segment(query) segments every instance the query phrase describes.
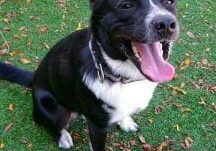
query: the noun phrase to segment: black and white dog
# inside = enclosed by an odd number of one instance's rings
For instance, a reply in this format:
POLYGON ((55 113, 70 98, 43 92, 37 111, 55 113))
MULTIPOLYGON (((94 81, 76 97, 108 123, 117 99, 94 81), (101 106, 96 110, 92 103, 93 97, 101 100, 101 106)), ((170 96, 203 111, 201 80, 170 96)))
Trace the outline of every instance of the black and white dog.
POLYGON ((179 26, 175 15, 176 11, 176 0, 90 0, 90 6, 92 11, 90 27, 73 33, 56 44, 50 51, 43 60, 37 70, 33 73, 19 69, 0 62, 0 78, 4 80, 15 82, 24 86, 32 88, 33 98, 33 116, 36 123, 43 125, 54 133, 57 138, 59 147, 68 149, 73 146, 72 138, 66 128, 72 113, 78 113, 84 115, 88 123, 91 146, 93 151, 104 151, 107 132, 111 126, 117 124, 125 131, 136 131, 138 127, 136 123, 132 120, 131 115, 146 108, 158 83, 168 81, 172 79, 174 75, 174 69, 172 65, 167 62, 171 46, 172 41, 175 40, 179 32, 179 26))

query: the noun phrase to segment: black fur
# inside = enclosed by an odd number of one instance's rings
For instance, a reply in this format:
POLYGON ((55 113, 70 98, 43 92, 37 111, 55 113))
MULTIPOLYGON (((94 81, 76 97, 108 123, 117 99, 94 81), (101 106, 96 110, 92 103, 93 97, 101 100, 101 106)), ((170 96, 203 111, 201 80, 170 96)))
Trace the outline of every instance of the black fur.
MULTIPOLYGON (((27 87, 32 87, 33 99, 33 116, 35 121, 39 124, 43 125, 54 133, 58 140, 61 135, 60 133, 66 126, 70 117, 71 112, 77 112, 85 116, 88 122, 91 143, 94 151, 104 151, 107 132, 111 126, 109 122, 110 115, 104 108, 104 106, 114 110, 113 106, 108 106, 103 100, 97 99, 95 95, 89 90, 83 81, 83 76, 87 74, 93 79, 97 79, 97 72, 89 48, 89 42, 92 36, 99 41, 105 51, 111 58, 123 61, 129 58, 122 50, 130 55, 132 51, 130 43, 132 41, 147 42, 154 42, 165 38, 164 35, 160 35, 148 27, 145 22, 146 17, 150 9, 150 4, 148 1, 138 0, 90 0, 92 12, 91 23, 89 28, 74 32, 56 44, 45 57, 36 71, 32 81, 33 73, 12 67, 12 66, 0 63, 0 78, 6 80, 20 84, 27 87), (146 35, 147 32, 151 32, 151 35, 146 35), (132 7, 128 8, 127 4, 132 7)), ((162 0, 152 0, 158 5, 174 14, 175 14, 175 2, 170 6, 165 5, 162 0)), ((165 39, 170 40, 177 33, 175 32, 169 34, 165 39)), ((107 66, 101 54, 100 59, 104 66, 107 66)), ((91 43, 95 43, 94 39, 91 43)))
POLYGON ((0 62, 0 79, 9 81, 15 83, 19 84, 25 87, 30 88, 32 87, 33 76, 33 72, 31 72, 21 69, 19 69, 8 64, 7 64, 0 62))

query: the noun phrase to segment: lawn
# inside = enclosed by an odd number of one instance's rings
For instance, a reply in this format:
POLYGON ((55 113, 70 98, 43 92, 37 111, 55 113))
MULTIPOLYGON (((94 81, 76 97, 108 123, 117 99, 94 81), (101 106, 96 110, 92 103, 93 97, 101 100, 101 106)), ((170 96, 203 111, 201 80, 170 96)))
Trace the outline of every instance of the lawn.
MULTIPOLYGON (((181 27, 181 33, 179 38, 175 43, 170 61, 176 66, 176 74, 175 79, 168 83, 162 84, 157 89, 149 107, 144 111, 134 116, 135 119, 140 126, 139 131, 134 133, 129 133, 121 132, 118 128, 114 127, 109 135, 108 144, 109 150, 139 151, 146 150, 150 144, 152 150, 160 150, 166 146, 171 150, 210 151, 216 150, 216 47, 216 15, 215 17, 216 3, 214 0, 198 0, 190 1, 182 0, 178 2, 178 14, 181 27)), ((4 61, 29 70, 34 70, 52 45, 62 38, 78 28, 87 26, 89 14, 87 0, 5 0, 0 0, 0 31, 3 33, 0 38, 0 60, 4 61), (9 46, 9 53, 3 50, 6 46, 5 41, 7 41, 9 46)), ((59 150, 53 139, 48 132, 34 124, 31 114, 32 108, 31 93, 27 90, 17 85, 2 81, 0 81, 0 150, 9 151, 24 151, 28 150, 39 151, 55 151, 59 150)), ((71 124, 72 135, 74 139, 74 151, 88 150, 88 140, 85 121, 80 118, 71 124)))

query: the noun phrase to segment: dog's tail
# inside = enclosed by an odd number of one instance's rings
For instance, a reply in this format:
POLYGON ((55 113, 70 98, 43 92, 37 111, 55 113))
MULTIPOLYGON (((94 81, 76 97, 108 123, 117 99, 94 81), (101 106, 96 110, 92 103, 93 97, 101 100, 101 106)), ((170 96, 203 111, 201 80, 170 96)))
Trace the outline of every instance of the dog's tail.
POLYGON ((9 81, 15 83, 16 83, 25 87, 30 88, 32 87, 33 76, 34 74, 35 73, 31 72, 21 69, 14 67, 5 63, 0 62, 0 79, 3 80, 9 81))

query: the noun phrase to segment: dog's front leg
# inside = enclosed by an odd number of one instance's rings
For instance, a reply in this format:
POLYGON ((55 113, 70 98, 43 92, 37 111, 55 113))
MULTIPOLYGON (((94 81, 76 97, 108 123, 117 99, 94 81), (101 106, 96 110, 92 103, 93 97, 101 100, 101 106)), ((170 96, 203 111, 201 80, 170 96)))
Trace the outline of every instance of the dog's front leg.
POLYGON ((91 147, 90 145, 92 151, 105 151, 105 146, 107 135, 108 128, 100 127, 99 127, 92 122, 93 121, 88 120, 89 133, 90 137, 90 143, 91 147))

